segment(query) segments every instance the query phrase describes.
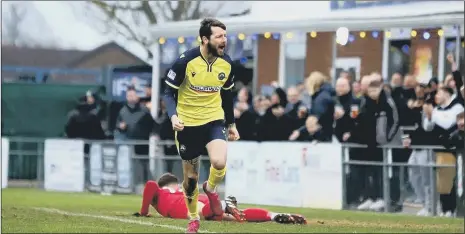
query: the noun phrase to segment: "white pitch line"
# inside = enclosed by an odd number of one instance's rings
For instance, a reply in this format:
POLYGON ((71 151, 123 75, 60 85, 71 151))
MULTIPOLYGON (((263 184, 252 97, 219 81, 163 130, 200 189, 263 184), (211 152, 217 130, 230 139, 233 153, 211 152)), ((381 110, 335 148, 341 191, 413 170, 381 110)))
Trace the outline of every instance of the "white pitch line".
MULTIPOLYGON (((177 226, 171 225, 159 224, 148 222, 141 221, 137 220, 120 218, 111 216, 96 215, 81 213, 74 213, 52 208, 49 208, 37 207, 36 210, 42 211, 50 213, 60 214, 79 217, 88 217, 106 220, 113 221, 119 221, 117 222, 136 224, 148 226, 152 226, 170 229, 175 230, 184 231, 187 229, 177 226)), ((200 230, 200 232, 205 233, 212 233, 212 232, 205 230, 200 230)))

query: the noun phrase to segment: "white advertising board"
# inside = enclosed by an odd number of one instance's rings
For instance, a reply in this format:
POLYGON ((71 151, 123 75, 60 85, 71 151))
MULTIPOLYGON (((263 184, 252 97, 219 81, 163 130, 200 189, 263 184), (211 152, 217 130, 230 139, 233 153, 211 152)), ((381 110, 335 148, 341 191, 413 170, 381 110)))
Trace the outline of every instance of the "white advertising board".
POLYGON ((2 189, 7 187, 8 185, 8 180, 9 154, 9 142, 8 138, 1 137, 1 151, 2 163, 1 167, 2 185, 2 189))
POLYGON ((269 142, 265 143, 245 142, 228 143, 228 169, 226 181, 226 195, 235 196, 240 203, 282 206, 333 209, 342 209, 342 187, 341 148, 338 143, 322 143, 318 144, 302 143, 285 143, 269 142))
POLYGON ((45 141, 44 162, 44 167, 45 177, 44 186, 46 190, 70 192, 83 192, 84 190, 85 169, 84 164, 84 143, 82 140, 72 139, 48 139, 45 141))
POLYGON ((308 146, 305 150, 304 175, 302 187, 305 189, 303 200, 303 206, 313 208, 332 209, 341 210, 343 205, 342 174, 342 168, 341 147, 339 143, 336 142, 332 143, 321 143, 314 145, 305 144, 308 146))
POLYGON ((259 192, 258 181, 258 171, 256 159, 258 158, 258 144, 254 142, 236 142, 228 144, 228 158, 226 178, 226 194, 227 196, 231 195, 236 197, 241 203, 254 204, 258 204, 256 193, 259 192))

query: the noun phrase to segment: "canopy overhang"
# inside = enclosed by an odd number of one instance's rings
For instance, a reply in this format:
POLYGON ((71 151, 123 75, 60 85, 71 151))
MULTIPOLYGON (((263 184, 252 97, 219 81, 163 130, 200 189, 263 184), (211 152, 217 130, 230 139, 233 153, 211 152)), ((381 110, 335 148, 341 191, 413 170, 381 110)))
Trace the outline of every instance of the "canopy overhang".
MULTIPOLYGON (((304 17, 301 15, 294 15, 274 17, 271 11, 269 15, 263 16, 251 15, 227 18, 218 18, 227 25, 228 34, 244 33, 247 34, 259 34, 267 32, 276 32, 299 31, 307 32, 311 31, 324 32, 336 31, 338 27, 347 27, 350 31, 371 30, 385 30, 393 28, 429 28, 440 27, 446 25, 464 25, 464 7, 463 2, 452 2, 448 1, 440 2, 426 2, 406 4, 404 6, 380 7, 365 9, 359 9, 335 11, 322 14, 314 14, 310 17, 304 17)), ((157 25, 151 28, 153 37, 165 37, 196 36, 198 33, 198 28, 200 24, 200 20, 189 20, 191 21, 173 22, 157 25)))

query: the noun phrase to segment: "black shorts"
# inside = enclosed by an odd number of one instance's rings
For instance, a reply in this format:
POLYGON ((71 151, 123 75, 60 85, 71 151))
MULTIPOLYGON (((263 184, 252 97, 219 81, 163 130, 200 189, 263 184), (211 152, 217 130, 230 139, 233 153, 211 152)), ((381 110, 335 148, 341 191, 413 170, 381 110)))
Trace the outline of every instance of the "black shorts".
POLYGON ((226 140, 226 131, 225 124, 223 120, 216 120, 200 126, 186 126, 182 131, 176 132, 175 136, 175 140, 176 144, 179 154, 183 160, 191 160, 196 158, 203 154, 204 156, 207 152, 206 149, 206 145, 211 141, 217 139, 226 140))

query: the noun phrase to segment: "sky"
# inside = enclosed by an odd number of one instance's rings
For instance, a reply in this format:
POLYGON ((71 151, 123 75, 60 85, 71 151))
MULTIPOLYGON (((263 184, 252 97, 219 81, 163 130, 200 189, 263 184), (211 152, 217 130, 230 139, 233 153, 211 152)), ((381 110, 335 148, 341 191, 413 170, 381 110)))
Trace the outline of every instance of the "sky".
MULTIPOLYGON (((25 21, 23 25, 26 30, 36 29, 32 33, 41 39, 44 36, 37 32, 45 29, 54 36, 59 48, 67 49, 91 50, 113 39, 128 50, 142 58, 146 55, 144 50, 134 43, 127 43, 124 39, 116 37, 111 37, 103 34, 93 26, 91 21, 86 20, 84 2, 56 1, 32 1, 27 4, 28 12, 32 12, 25 21)), ((249 5, 236 5, 239 4, 244 4, 244 2, 228 2, 227 7, 223 7, 220 14, 229 13, 230 9, 243 9, 250 5, 252 9, 252 14, 262 15, 271 13, 282 16, 290 15, 294 14, 298 11, 305 14, 319 12, 319 13, 329 11, 329 2, 325 1, 308 2, 286 1, 285 2, 273 1, 265 2, 253 1, 245 3, 249 5)), ((9 4, 14 4, 14 2, 9 2, 9 4)), ((5 5, 4 1, 1 5, 5 5)))

